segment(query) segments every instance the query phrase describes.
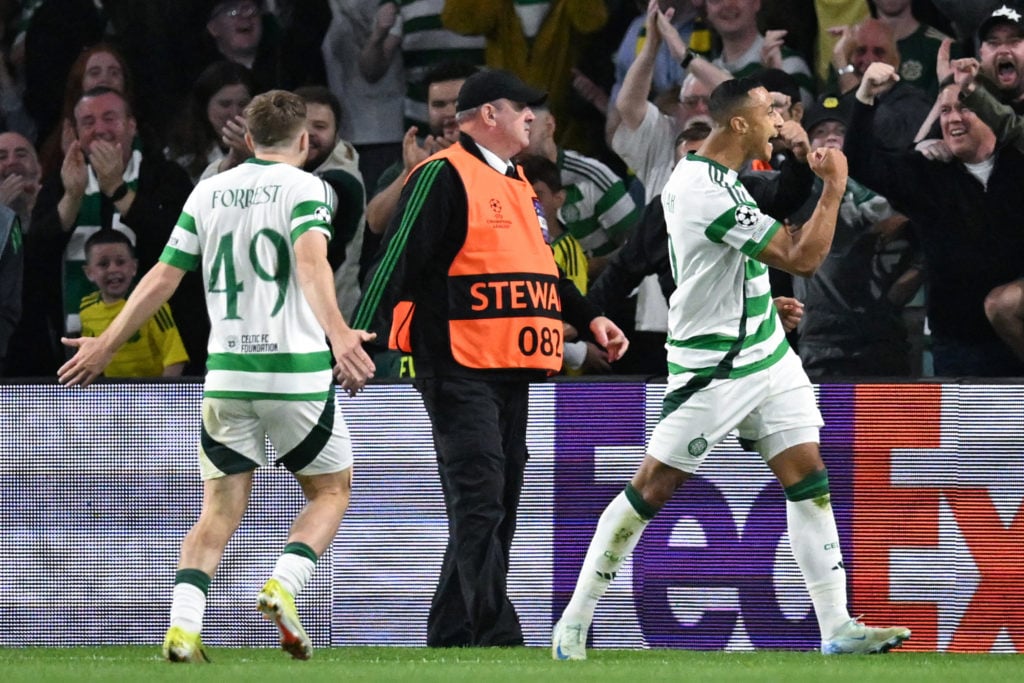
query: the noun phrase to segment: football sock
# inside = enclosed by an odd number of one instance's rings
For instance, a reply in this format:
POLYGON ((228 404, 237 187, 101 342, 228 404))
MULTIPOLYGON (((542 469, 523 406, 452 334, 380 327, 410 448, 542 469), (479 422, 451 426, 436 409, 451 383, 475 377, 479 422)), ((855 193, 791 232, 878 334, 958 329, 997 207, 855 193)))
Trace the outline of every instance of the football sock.
POLYGON ((847 609, 847 594, 846 575, 829 493, 827 474, 821 471, 786 489, 787 528, 793 555, 800 569, 815 610, 822 639, 827 639, 844 623, 850 619, 847 609))
POLYGON ((186 631, 193 633, 201 633, 207 594, 211 580, 210 576, 198 569, 178 569, 175 578, 175 583, 172 594, 172 602, 170 614, 170 625, 180 627, 186 631))
POLYGON ((565 621, 590 625, 597 603, 604 594, 626 558, 635 548, 647 524, 657 511, 645 502, 640 495, 630 484, 626 489, 612 500, 602 514, 584 560, 573 595, 563 615, 565 621))
POLYGON ((314 570, 317 557, 314 551, 306 543, 292 542, 287 544, 278 559, 272 573, 272 578, 277 579, 292 596, 296 596, 304 587, 311 577, 314 570))

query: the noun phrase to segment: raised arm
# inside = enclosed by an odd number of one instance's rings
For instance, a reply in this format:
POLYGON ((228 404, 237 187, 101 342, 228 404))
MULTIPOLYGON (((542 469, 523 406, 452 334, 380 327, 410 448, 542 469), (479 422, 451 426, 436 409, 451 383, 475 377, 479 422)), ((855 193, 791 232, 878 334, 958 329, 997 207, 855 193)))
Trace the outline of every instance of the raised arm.
POLYGON ((763 263, 801 277, 811 277, 828 253, 834 234, 839 207, 846 189, 847 177, 847 164, 845 156, 838 149, 820 148, 811 152, 807 158, 811 169, 824 181, 824 188, 813 213, 801 230, 793 234, 783 229, 777 230, 768 244, 757 257, 763 263))
POLYGON ((992 129, 1000 143, 1010 144, 1020 148, 1024 147, 1024 118, 1018 116, 1011 107, 998 101, 980 81, 978 61, 973 58, 955 59, 951 64, 955 81, 961 88, 960 97, 964 105, 970 109, 985 123, 992 129))

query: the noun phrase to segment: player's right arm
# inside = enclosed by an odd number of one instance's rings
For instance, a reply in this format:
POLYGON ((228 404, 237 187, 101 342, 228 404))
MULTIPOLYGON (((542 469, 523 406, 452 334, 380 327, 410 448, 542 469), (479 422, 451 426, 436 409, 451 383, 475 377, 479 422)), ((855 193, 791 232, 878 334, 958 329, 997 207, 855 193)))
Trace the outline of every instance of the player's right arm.
POLYGON ((333 274, 327 259, 327 236, 318 230, 308 230, 297 238, 294 244, 296 263, 296 277, 306 300, 329 340, 336 363, 335 372, 341 382, 342 388, 352 396, 359 391, 374 374, 375 365, 363 348, 362 343, 374 341, 377 335, 361 330, 354 330, 344 321, 337 304, 333 274))
POLYGON ((826 257, 831 246, 839 209, 846 187, 848 175, 846 158, 841 151, 828 148, 819 148, 806 156, 811 169, 824 181, 823 191, 811 216, 799 232, 792 234, 785 230, 778 230, 756 258, 766 264, 797 276, 810 277, 826 257))
POLYGON ((104 332, 99 337, 61 338, 64 344, 77 350, 74 356, 57 371, 60 383, 69 386, 86 386, 92 383, 106 368, 115 352, 153 316, 175 291, 185 273, 182 269, 159 261, 142 279, 130 296, 124 307, 104 332))

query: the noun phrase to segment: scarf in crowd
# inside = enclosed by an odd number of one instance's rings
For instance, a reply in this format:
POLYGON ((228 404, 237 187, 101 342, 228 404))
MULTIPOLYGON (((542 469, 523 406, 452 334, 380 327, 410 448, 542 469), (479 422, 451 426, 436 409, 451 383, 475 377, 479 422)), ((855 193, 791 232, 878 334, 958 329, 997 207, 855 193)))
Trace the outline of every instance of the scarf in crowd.
POLYGON ((524 35, 529 39, 535 38, 539 30, 540 26, 547 14, 551 4, 550 0, 514 0, 515 11, 521 22, 524 35))
MULTIPOLYGON (((85 258, 85 243, 90 236, 104 228, 111 228, 125 233, 134 245, 136 241, 136 235, 133 230, 122 222, 120 215, 115 206, 109 226, 103 224, 103 203, 105 199, 100 192, 98 180, 91 166, 87 166, 88 177, 87 184, 74 229, 64 252, 63 285, 63 297, 66 333, 77 333, 81 331, 79 312, 81 299, 98 288, 86 278, 83 269, 85 258)), ((137 190, 139 169, 142 158, 141 152, 135 147, 122 177, 132 191, 137 190)))

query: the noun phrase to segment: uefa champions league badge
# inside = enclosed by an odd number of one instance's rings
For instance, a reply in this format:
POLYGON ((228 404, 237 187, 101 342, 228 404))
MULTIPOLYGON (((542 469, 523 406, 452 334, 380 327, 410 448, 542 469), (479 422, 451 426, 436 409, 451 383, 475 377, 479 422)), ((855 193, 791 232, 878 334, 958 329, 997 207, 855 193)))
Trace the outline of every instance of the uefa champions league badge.
POLYGON ((548 223, 543 208, 538 199, 535 197, 532 199, 534 207, 545 243, 550 244, 550 233, 548 223))

